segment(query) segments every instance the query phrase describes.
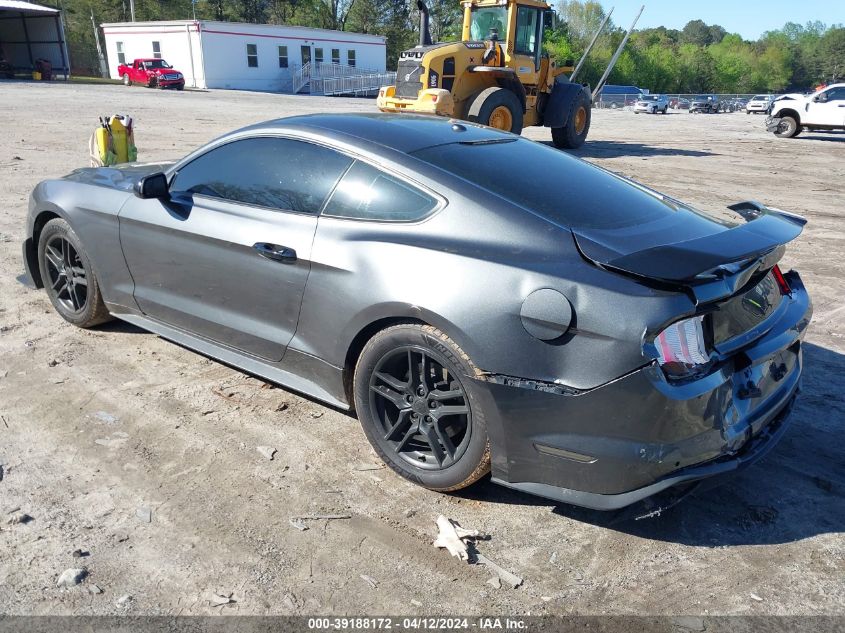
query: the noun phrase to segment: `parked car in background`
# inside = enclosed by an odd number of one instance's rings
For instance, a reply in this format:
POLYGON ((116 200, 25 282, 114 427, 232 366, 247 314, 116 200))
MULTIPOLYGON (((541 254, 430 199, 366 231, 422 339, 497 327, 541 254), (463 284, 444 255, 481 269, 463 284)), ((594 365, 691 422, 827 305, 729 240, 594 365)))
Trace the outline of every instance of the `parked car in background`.
POLYGON ((777 263, 806 220, 752 201, 730 205, 731 215, 711 215, 543 144, 487 127, 430 116, 331 113, 269 121, 226 134, 175 163, 86 168, 37 184, 30 198, 23 251, 27 272, 64 320, 84 328, 117 317, 228 364, 356 414, 378 457, 399 474, 427 488, 449 493, 469 485, 491 472, 496 483, 563 502, 607 510, 624 507, 663 490, 741 469, 766 454, 783 436, 801 381, 803 339, 813 308, 797 272, 782 272, 777 263), (537 187, 538 164, 548 178, 537 187))
POLYGON ((756 95, 749 100, 745 108, 746 114, 767 113, 774 99, 773 95, 756 95))
POLYGON ((130 65, 121 64, 118 68, 118 72, 123 81, 124 85, 130 85, 136 83, 152 87, 166 88, 171 87, 181 91, 185 85, 184 75, 168 64, 165 60, 157 58, 138 58, 130 65))
POLYGON ((693 98, 689 109, 691 113, 699 112, 710 113, 718 113, 720 109, 720 102, 718 96, 714 95, 700 95, 693 98))
POLYGON ((774 101, 771 114, 766 121, 767 129, 780 137, 790 138, 796 136, 803 130, 816 131, 824 131, 845 130, 845 82, 831 85, 810 95, 793 94, 787 95, 774 101))
POLYGON ((671 99, 669 104, 670 108, 675 109, 690 109, 690 99, 681 97, 671 99))
POLYGON ((633 109, 636 114, 642 112, 654 114, 659 112, 666 114, 669 107, 669 100, 666 95, 652 94, 640 96, 636 101, 633 109))

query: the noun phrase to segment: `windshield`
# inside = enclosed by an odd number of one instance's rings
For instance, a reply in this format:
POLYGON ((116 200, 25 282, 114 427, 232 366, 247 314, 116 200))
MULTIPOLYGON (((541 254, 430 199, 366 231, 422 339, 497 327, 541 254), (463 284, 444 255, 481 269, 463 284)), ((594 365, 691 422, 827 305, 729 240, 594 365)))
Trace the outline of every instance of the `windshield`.
POLYGON ((753 97, 752 100, 759 101, 763 101, 768 100, 769 97, 766 95, 757 95, 753 97))
POLYGON ((507 7, 480 7, 472 9, 472 17, 470 31, 470 36, 472 40, 477 41, 488 39, 491 30, 495 29, 498 34, 499 40, 505 41, 506 37, 507 11, 507 7))
POLYGON ((640 100, 645 101, 657 101, 658 99, 658 95, 644 95, 640 97, 640 100))
POLYGON ((680 209, 675 203, 636 184, 548 146, 525 139, 505 137, 503 141, 473 145, 456 143, 431 147, 413 152, 414 156, 474 184, 559 225, 575 229, 597 228, 610 229, 655 221, 675 214, 680 209), (537 165, 541 165, 544 176, 543 186, 537 186, 537 165))
POLYGON ((694 100, 699 101, 706 101, 711 99, 711 97, 706 95, 701 95, 694 97, 694 100))
POLYGON ((172 67, 169 64, 163 60, 159 59, 155 59, 153 60, 145 60, 144 65, 149 69, 168 69, 172 67))

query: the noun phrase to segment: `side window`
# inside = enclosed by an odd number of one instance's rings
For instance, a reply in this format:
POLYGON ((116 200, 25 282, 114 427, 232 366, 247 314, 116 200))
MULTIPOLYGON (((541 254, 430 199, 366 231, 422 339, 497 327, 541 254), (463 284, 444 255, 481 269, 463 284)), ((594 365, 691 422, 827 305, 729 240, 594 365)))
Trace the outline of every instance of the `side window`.
POLYGON ((257 44, 246 44, 247 54, 247 66, 253 68, 258 66, 258 61, 257 44))
POLYGON ((353 160, 330 149, 291 139, 263 137, 234 141, 214 149, 200 156, 179 170, 171 185, 171 192, 206 196, 258 206, 309 214, 318 214, 326 197, 353 160))
POLYGON ((516 33, 515 53, 533 56, 537 53, 539 16, 539 12, 536 8, 523 6, 518 6, 516 33))
POLYGON ((355 162, 337 186, 323 213, 330 216, 368 220, 404 222, 418 220, 424 217, 438 205, 435 199, 412 186, 404 183, 398 179, 362 162, 355 162))
POLYGON ((827 101, 845 101, 845 88, 840 87, 832 89, 827 92, 827 101))

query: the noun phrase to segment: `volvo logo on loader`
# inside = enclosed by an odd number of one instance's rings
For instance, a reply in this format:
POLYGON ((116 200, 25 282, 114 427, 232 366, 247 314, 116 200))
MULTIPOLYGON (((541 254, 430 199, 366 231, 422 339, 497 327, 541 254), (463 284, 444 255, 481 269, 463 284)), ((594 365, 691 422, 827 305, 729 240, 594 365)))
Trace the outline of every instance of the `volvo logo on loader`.
POLYGON ((554 26, 552 6, 541 0, 467 0, 463 2, 463 24, 461 42, 433 44, 429 30, 429 11, 424 1, 417 0, 420 13, 420 40, 415 48, 401 52, 397 85, 382 87, 376 103, 383 112, 407 112, 431 114, 467 120, 519 134, 525 125, 550 127, 555 146, 559 148, 577 148, 583 144, 589 132, 592 105, 623 49, 642 11, 637 16, 618 48, 595 90, 576 82, 580 69, 610 17, 610 11, 579 62, 574 68, 570 62, 557 66, 543 52, 544 31, 554 26), (517 38, 516 34, 527 30, 538 35, 532 39, 517 38), (483 50, 481 64, 475 63, 479 50, 483 50), (418 69, 408 73, 410 64, 418 64, 418 69))

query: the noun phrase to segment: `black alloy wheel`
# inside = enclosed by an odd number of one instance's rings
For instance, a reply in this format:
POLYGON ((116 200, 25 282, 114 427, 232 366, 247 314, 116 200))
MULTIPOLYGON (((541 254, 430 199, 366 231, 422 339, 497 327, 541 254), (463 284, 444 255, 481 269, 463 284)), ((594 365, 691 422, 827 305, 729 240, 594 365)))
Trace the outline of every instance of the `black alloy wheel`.
POLYGON ((79 238, 67 222, 60 218, 54 218, 45 224, 39 235, 37 250, 40 278, 55 310, 67 321, 79 327, 88 328, 110 320, 111 316, 103 300, 96 276, 87 253, 79 238))
POLYGON ((355 410, 369 441, 381 459, 401 476, 427 488, 443 492, 457 490, 470 485, 491 471, 491 455, 485 415, 473 382, 478 371, 466 353, 443 332, 432 326, 419 323, 405 323, 389 327, 376 333, 364 346, 355 366, 353 381, 355 410))
POLYGON ((75 314, 81 313, 88 304, 88 279, 81 259, 76 249, 69 240, 61 236, 54 236, 45 244, 45 254, 47 277, 44 281, 50 292, 63 307, 69 312, 75 314))
POLYGON ((396 349, 382 356, 370 378, 370 405, 384 434, 383 438, 397 456, 417 467, 425 469, 444 469, 456 463, 465 453, 471 435, 472 417, 466 393, 459 378, 451 374, 444 364, 428 350, 416 345, 396 349))

